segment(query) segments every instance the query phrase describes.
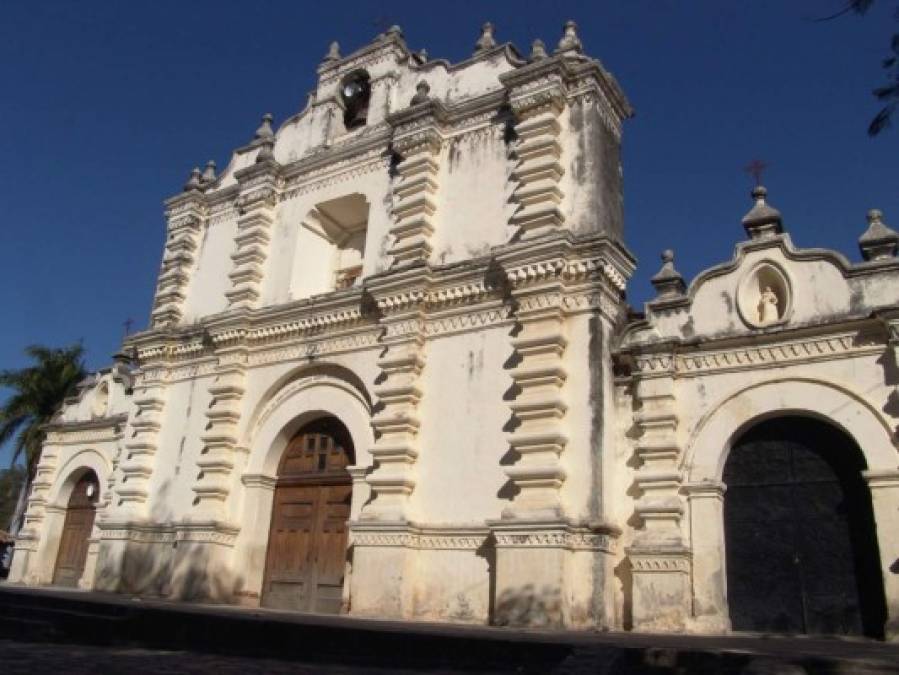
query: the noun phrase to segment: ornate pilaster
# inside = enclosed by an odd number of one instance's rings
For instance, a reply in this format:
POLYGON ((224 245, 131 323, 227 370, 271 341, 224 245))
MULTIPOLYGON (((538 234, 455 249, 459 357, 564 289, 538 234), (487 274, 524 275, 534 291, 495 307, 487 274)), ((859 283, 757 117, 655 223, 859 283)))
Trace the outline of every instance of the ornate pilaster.
POLYGON ((516 315, 518 325, 511 342, 517 364, 510 372, 517 394, 510 405, 517 426, 509 437, 509 443, 517 461, 504 470, 518 492, 512 503, 503 513, 503 518, 554 519, 562 516, 559 491, 566 475, 558 459, 568 441, 562 422, 567 408, 563 394, 563 386, 567 377, 563 357, 566 346, 562 282, 555 278, 562 268, 562 261, 549 261, 511 270, 508 276, 513 285, 522 286, 512 292, 518 308, 516 315), (536 275, 548 274, 552 280, 548 283, 523 285, 536 275))
POLYGON ((229 275, 233 287, 225 292, 230 308, 252 308, 257 306, 261 292, 264 264, 268 256, 271 226, 274 220, 279 184, 277 172, 278 164, 270 157, 272 140, 268 139, 261 145, 259 153, 261 160, 252 166, 237 172, 236 176, 240 184, 241 191, 237 201, 239 214, 236 239, 237 249, 231 256, 233 267, 229 275))
POLYGON ((692 559, 692 630, 711 633, 727 633, 731 628, 726 593, 725 547, 724 534, 724 499, 726 487, 722 482, 703 481, 684 485, 684 489, 689 505, 690 530, 693 534, 691 543, 692 559))
POLYGON ((891 468, 873 469, 862 472, 870 490, 883 578, 887 614, 884 633, 887 640, 895 642, 899 641, 899 576, 895 572, 896 561, 899 560, 899 534, 895 525, 895 515, 899 510, 899 469, 891 468))
POLYGON ((199 187, 190 189, 183 195, 175 198, 169 202, 166 244, 157 285, 151 318, 152 327, 157 328, 175 325, 181 321, 183 314, 183 306, 191 273, 194 267, 196 251, 207 211, 199 187))
MULTIPOLYGON (((57 469, 59 449, 54 443, 54 435, 52 431, 48 436, 42 449, 39 461, 35 470, 35 474, 27 500, 27 506, 23 525, 19 537, 26 541, 31 537, 37 537, 43 526, 48 493, 52 485, 54 476, 57 469)), ((17 543, 17 555, 19 547, 17 543)))
POLYGON ((516 120, 515 129, 517 140, 514 146, 514 153, 517 163, 510 178, 518 183, 510 199, 519 207, 511 219, 511 224, 518 228, 517 235, 524 240, 554 231, 564 223, 565 218, 559 206, 563 196, 559 183, 563 174, 559 116, 564 107, 564 98, 561 92, 553 83, 548 87, 535 91, 528 88, 512 92, 510 102, 516 120))
POLYGON ((679 631, 684 629, 689 614, 690 598, 690 552, 683 540, 681 525, 685 507, 679 494, 683 478, 678 467, 681 449, 676 435, 678 422, 673 374, 674 356, 665 354, 648 357, 662 361, 662 366, 653 371, 653 377, 643 376, 636 381, 635 396, 642 406, 634 418, 640 435, 637 441, 635 454, 639 465, 635 477, 635 483, 640 495, 636 502, 635 514, 643 524, 627 552, 631 564, 633 580, 633 621, 635 630, 658 631, 679 631))
POLYGON ((148 484, 154 468, 158 433, 161 427, 161 419, 165 404, 165 369, 158 364, 142 366, 135 379, 134 400, 137 410, 130 421, 131 437, 125 442, 125 455, 120 464, 121 481, 115 490, 119 500, 117 507, 130 512, 136 517, 146 516, 146 505, 149 495, 148 484))
POLYGON ((226 520, 225 506, 232 487, 238 439, 237 430, 240 419, 240 407, 245 387, 247 359, 246 347, 239 346, 224 349, 220 353, 215 378, 209 388, 211 401, 205 414, 207 419, 206 431, 201 438, 203 445, 200 456, 197 461, 199 472, 193 488, 196 497, 194 513, 201 519, 212 520, 226 520))
POLYGON ((409 521, 408 500, 415 486, 414 467, 419 451, 418 434, 421 422, 417 410, 422 395, 420 376, 425 364, 423 303, 426 292, 413 288, 402 293, 377 297, 377 303, 382 315, 381 321, 384 328, 382 343, 385 349, 377 363, 382 373, 374 390, 380 408, 371 421, 377 437, 371 453, 376 465, 375 470, 366 477, 374 498, 362 511, 361 520, 409 521))
POLYGON ((400 160, 397 167, 398 178, 393 187, 393 211, 394 224, 390 231, 395 241, 388 252, 393 258, 393 266, 417 262, 428 262, 432 249, 430 239, 434 229, 434 217, 437 207, 436 193, 438 186, 439 159, 442 143, 440 128, 445 112, 439 101, 425 100, 388 117, 388 122, 394 126, 393 149, 399 156, 400 160))

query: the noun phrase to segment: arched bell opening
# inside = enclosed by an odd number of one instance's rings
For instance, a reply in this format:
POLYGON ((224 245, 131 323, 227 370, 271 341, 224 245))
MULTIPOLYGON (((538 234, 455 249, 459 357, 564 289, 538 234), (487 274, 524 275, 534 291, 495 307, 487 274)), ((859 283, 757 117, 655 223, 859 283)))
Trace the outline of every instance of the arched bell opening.
POLYGON ((337 418, 329 416, 319 418, 303 426, 289 442, 280 459, 273 503, 261 602, 264 606, 319 613, 336 613, 340 611, 346 566, 347 526, 351 511, 352 479, 346 468, 356 461, 351 437, 347 429, 337 418))
POLYGON ((762 420, 743 433, 733 445, 724 468, 724 514, 728 604, 733 630, 778 633, 883 636, 886 611, 870 492, 863 478, 865 458, 854 440, 837 427, 819 419, 793 416, 762 420))
POLYGON ((53 585, 76 587, 84 572, 88 553, 89 541, 93 528, 100 491, 98 477, 92 469, 86 469, 75 481, 66 506, 65 519, 59 545, 53 576, 53 585))

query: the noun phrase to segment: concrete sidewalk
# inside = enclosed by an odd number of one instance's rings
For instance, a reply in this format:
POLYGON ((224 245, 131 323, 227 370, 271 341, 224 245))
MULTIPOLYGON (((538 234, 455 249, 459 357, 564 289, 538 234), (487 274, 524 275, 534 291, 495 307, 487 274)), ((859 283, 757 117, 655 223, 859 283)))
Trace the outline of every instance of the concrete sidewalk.
MULTIPOLYGON (((102 648, 103 660, 118 655, 122 666, 104 672, 149 672, 163 662, 181 664, 166 672, 232 671, 255 672, 248 664, 262 666, 256 672, 282 672, 271 664, 275 661, 296 672, 360 672, 621 673, 899 673, 899 645, 847 639, 796 638, 740 635, 711 636, 596 633, 369 620, 340 616, 324 616, 226 606, 186 604, 56 589, 33 589, 0 585, 0 671, 3 663, 27 663, 29 652, 35 656, 35 672, 41 672, 40 660, 54 654, 75 667, 74 655, 102 648), (39 643, 69 646, 41 650, 28 646, 39 643), (147 660, 147 671, 140 668, 142 657, 147 660)), ((84 656, 91 664, 98 656, 84 656)))

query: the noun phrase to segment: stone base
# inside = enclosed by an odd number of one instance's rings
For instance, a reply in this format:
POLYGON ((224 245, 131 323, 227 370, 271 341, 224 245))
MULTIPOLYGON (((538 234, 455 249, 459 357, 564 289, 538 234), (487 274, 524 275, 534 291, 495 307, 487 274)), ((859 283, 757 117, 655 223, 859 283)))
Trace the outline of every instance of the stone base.
POLYGON ((232 602, 239 580, 235 579, 230 562, 237 530, 234 526, 217 522, 187 522, 160 525, 143 522, 103 523, 96 561, 95 590, 186 600, 221 602, 232 602))
POLYGON ((350 540, 352 547, 352 555, 349 580, 350 590, 344 609, 354 616, 407 619, 412 617, 411 587, 412 563, 409 547, 412 536, 407 522, 358 521, 350 523, 350 540))
POLYGON ((681 547, 630 547, 627 551, 632 577, 632 616, 633 630, 644 632, 683 632, 688 630, 691 613, 690 567, 691 557, 689 550, 681 547))
POLYGON ((605 598, 609 595, 608 581, 611 577, 611 555, 614 532, 611 528, 579 526, 565 520, 547 521, 504 520, 488 522, 495 541, 495 595, 492 622, 497 625, 560 626, 575 628, 607 627, 611 621, 605 598))

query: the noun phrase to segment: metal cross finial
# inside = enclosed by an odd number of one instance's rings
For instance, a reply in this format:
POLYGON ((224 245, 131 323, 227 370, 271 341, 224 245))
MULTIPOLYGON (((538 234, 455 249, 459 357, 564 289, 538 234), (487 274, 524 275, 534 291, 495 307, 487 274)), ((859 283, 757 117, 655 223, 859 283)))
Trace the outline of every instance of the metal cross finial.
POLYGON ((744 169, 745 172, 751 175, 754 179, 756 186, 761 185, 761 180, 763 172, 768 166, 766 163, 758 159, 753 159, 744 169))
POLYGON ((124 334, 126 338, 131 332, 132 327, 134 322, 130 317, 123 322, 124 330, 124 334))

